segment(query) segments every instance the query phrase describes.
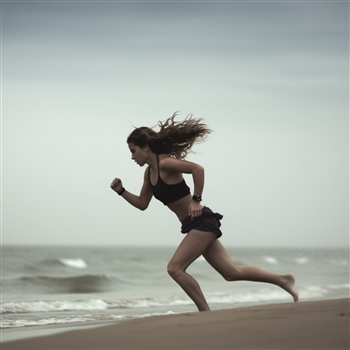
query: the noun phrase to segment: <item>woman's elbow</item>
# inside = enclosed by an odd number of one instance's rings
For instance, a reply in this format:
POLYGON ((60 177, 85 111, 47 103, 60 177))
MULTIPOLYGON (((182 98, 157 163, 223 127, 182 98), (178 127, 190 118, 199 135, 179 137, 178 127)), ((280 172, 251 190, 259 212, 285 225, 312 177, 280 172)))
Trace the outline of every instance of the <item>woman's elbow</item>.
POLYGON ((148 207, 149 206, 149 202, 145 201, 147 202, 141 201, 138 207, 138 209, 142 210, 140 211, 145 211, 148 207))
POLYGON ((202 166, 197 164, 194 172, 196 172, 198 174, 204 175, 205 170, 203 166, 202 168, 202 166))

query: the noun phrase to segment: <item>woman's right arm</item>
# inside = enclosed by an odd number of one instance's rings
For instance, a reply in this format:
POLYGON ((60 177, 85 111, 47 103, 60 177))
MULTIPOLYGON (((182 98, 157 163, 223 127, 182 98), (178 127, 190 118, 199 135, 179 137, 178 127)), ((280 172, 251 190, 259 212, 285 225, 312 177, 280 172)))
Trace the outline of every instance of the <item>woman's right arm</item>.
POLYGON ((112 182, 110 187, 117 193, 121 195, 126 201, 135 207, 141 210, 146 210, 153 196, 151 187, 148 179, 147 172, 147 168, 144 175, 144 181, 139 196, 136 195, 129 192, 123 188, 122 182, 119 178, 115 178, 112 182))

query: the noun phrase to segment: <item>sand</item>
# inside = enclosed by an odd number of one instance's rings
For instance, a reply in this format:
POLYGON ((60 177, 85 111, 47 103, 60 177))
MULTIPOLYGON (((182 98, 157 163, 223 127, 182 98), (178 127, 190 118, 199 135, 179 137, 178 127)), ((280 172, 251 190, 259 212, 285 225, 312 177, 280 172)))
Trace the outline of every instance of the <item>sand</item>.
POLYGON ((333 300, 276 304, 214 311, 208 312, 161 316, 130 320, 120 323, 94 328, 74 330, 47 336, 35 337, 2 343, 1 350, 14 349, 76 350, 81 349, 87 350, 92 349, 187 349, 286 349, 349 349, 349 298, 333 300))

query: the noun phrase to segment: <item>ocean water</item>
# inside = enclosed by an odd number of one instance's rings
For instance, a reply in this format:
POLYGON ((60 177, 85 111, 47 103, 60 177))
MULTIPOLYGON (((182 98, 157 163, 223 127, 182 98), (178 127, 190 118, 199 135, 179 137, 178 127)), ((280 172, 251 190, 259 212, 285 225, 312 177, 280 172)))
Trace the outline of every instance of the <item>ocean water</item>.
MULTIPOLYGON (((2 250, 1 293, 1 322, 2 334, 8 329, 47 326, 85 326, 153 315, 189 312, 196 312, 196 307, 182 290, 167 274, 166 266, 176 247, 153 248, 119 247, 17 247, 3 246, 2 250)), ((342 298, 349 298, 349 249, 295 249, 237 248, 228 250, 237 263, 245 265, 255 265, 279 273, 294 272, 301 301, 342 298)), ((271 303, 291 302, 292 298, 284 291, 273 285, 250 282, 227 282, 215 271, 209 265, 203 258, 199 258, 188 270, 198 281, 212 309, 220 309, 271 303)))

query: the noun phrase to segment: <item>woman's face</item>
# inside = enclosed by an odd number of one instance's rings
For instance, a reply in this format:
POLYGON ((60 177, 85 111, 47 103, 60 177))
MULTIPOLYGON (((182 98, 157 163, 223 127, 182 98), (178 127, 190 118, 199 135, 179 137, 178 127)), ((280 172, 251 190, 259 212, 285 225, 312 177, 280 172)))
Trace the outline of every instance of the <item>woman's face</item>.
POLYGON ((130 142, 128 144, 131 154, 131 159, 135 161, 138 165, 142 167, 146 162, 148 154, 148 146, 140 147, 130 142))

